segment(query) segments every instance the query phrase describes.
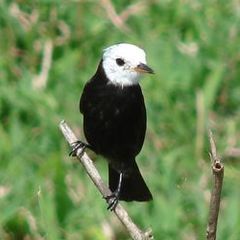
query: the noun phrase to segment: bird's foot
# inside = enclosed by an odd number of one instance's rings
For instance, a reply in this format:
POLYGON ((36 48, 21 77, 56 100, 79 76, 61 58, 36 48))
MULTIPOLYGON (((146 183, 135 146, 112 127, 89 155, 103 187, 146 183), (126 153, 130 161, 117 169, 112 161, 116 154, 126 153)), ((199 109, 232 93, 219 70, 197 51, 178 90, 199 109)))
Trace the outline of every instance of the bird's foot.
POLYGON ((83 142, 79 140, 78 140, 70 145, 72 145, 72 150, 69 154, 69 156, 75 157, 76 155, 77 157, 77 152, 80 148, 81 150, 81 154, 83 154, 84 150, 87 148, 91 148, 89 144, 88 146, 88 144, 83 142))
POLYGON ((119 201, 119 198, 120 192, 116 191, 115 190, 112 194, 105 197, 104 197, 108 204, 108 205, 107 209, 111 211, 115 210, 116 207, 119 201))

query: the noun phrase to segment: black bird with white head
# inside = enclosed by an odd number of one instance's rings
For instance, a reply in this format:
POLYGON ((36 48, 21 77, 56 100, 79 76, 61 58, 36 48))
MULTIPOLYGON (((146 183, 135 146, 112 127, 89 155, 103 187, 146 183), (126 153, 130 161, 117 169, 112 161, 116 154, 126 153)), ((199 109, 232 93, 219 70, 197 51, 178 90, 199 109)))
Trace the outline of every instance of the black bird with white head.
POLYGON ((72 152, 73 156, 78 147, 88 147, 96 153, 101 155, 107 160, 109 169, 109 187, 112 191, 112 195, 105 197, 109 204, 108 209, 112 210, 116 207, 118 200, 131 201, 147 201, 152 200, 152 195, 147 186, 142 176, 136 163, 135 158, 141 150, 143 145, 146 129, 146 112, 144 100, 139 81, 143 73, 153 73, 153 70, 147 66, 145 51, 134 45, 125 43, 121 43, 109 47, 104 50, 102 58, 95 74, 85 86, 80 101, 80 111, 83 115, 84 119, 84 133, 88 144, 79 142, 72 152))

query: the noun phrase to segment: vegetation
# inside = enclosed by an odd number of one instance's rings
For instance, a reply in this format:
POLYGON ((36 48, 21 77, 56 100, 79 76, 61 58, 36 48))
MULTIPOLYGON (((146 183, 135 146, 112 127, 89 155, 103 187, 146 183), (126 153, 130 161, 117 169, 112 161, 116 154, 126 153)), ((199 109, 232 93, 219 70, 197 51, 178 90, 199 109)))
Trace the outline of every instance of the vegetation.
MULTIPOLYGON (((60 120, 65 119, 75 130, 79 137, 83 139, 82 128, 82 118, 78 111, 79 96, 86 81, 93 75, 101 55, 103 48, 118 42, 129 42, 141 46, 146 50, 149 64, 157 73, 153 76, 146 76, 141 83, 144 92, 148 115, 148 129, 144 147, 138 158, 139 165, 155 199, 150 203, 123 203, 132 217, 141 228, 152 227, 156 239, 173 240, 205 239, 211 183, 210 159, 208 155, 209 147, 206 128, 211 127, 216 138, 218 151, 224 158, 225 174, 218 230, 218 240, 238 240, 240 236, 240 192, 239 188, 240 176, 239 154, 232 155, 232 150, 240 147, 240 56, 239 52, 240 34, 240 25, 239 2, 235 0, 224 1, 222 0, 148 1, 141 3, 137 1, 117 0, 113 1, 117 13, 125 18, 123 24, 114 21, 116 16, 110 19, 108 1, 77 1, 44 0, 40 1, 2 0, 0 4, 0 213, 0 239, 50 239, 85 240, 128 239, 129 237, 114 216, 106 210, 106 205, 78 163, 67 156, 69 149, 58 128, 60 120), (133 11, 125 12, 128 7, 134 5, 133 11)), ((107 172, 106 163, 99 157, 93 156, 102 175, 107 181, 107 172)))

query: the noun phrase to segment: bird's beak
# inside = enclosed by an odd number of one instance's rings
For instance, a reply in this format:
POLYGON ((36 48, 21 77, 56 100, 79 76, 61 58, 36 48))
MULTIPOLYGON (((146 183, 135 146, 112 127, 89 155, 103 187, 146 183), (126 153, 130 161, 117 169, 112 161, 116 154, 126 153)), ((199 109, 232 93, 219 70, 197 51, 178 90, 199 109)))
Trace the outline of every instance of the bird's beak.
POLYGON ((148 66, 145 64, 141 63, 137 65, 138 66, 134 68, 135 71, 139 73, 145 73, 154 74, 154 71, 148 66))

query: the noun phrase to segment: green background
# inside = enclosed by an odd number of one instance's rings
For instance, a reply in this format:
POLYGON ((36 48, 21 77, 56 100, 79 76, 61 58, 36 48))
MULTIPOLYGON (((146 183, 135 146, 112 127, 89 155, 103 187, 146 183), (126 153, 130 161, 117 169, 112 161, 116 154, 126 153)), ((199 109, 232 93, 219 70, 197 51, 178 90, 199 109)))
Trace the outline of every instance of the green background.
MULTIPOLYGON (((58 0, 24 1, 0 0, 0 239, 51 239, 85 240, 128 239, 130 238, 114 215, 106 210, 106 204, 101 197, 78 162, 68 157, 69 149, 58 128, 59 122, 64 118, 82 140, 82 117, 78 111, 79 98, 85 83, 94 73, 105 47, 121 42, 129 42, 144 48, 147 54, 148 63, 155 71, 155 75, 144 77, 141 84, 144 93, 148 116, 148 128, 144 146, 138 158, 138 164, 154 196, 154 201, 147 203, 123 203, 133 220, 143 229, 152 227, 155 239, 171 240, 176 239, 192 240, 205 238, 212 178, 207 133, 208 126, 212 128, 216 140, 219 154, 223 158, 225 166, 225 174, 218 230, 218 240, 240 240, 240 166, 239 161, 240 131, 240 3, 236 0, 165 0, 137 1, 117 0, 112 2, 117 13, 124 18, 124 25, 115 24, 116 16, 111 20, 111 13, 108 5, 109 1, 62 1, 58 0), (233 149, 238 150, 236 156, 232 155, 233 149)), ((107 182, 107 173, 106 162, 99 157, 93 156, 103 177, 107 182)))

